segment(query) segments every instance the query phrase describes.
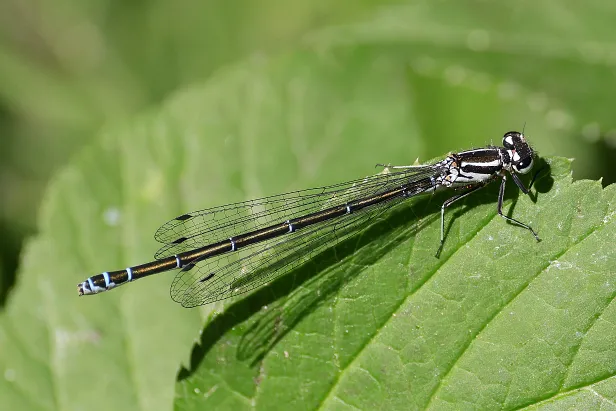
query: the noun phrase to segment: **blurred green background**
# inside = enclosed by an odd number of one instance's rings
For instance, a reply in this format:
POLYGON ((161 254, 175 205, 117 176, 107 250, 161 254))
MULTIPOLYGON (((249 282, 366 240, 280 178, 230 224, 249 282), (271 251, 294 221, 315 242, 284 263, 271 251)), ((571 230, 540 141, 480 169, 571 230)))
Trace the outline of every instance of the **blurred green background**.
MULTIPOLYGON (((606 1, 561 1, 557 2, 417 1, 399 2, 356 0, 293 2, 274 0, 147 2, 60 0, 51 3, 28 0, 5 0, 0 5, 0 294, 3 303, 14 283, 23 241, 37 232, 37 211, 47 184, 72 155, 92 141, 102 128, 110 129, 131 120, 138 112, 157 106, 178 91, 208 80, 247 59, 283 55, 309 47, 326 50, 349 41, 386 44, 389 53, 400 54, 400 66, 406 70, 407 87, 414 103, 409 112, 420 127, 408 133, 418 133, 424 143, 415 157, 426 159, 454 150, 492 143, 499 144, 503 132, 524 127, 541 154, 576 157, 574 178, 602 178, 605 184, 615 181, 616 119, 613 112, 616 86, 616 35, 613 28, 616 6, 606 1)), ((388 160, 374 157, 373 164, 388 160)))

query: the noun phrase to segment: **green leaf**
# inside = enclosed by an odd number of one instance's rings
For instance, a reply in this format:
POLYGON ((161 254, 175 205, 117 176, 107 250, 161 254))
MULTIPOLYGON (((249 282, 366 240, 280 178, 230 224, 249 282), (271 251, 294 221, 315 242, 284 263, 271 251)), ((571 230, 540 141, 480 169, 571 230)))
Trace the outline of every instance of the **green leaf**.
MULTIPOLYGON (((267 409, 291 407, 301 409, 349 407, 360 409, 461 409, 512 409, 530 405, 562 409, 575 398, 580 409, 614 400, 604 384, 611 382, 616 365, 613 353, 616 285, 612 277, 616 256, 613 251, 616 190, 613 185, 603 190, 598 182, 582 181, 571 184, 569 162, 561 159, 550 160, 553 183, 540 181, 537 203, 521 197, 515 202, 514 216, 535 225, 544 240, 537 245, 527 232, 507 224, 495 214, 494 190, 468 201, 463 214, 459 213, 448 236, 445 254, 439 260, 433 256, 438 240, 438 218, 430 218, 418 233, 404 224, 411 210, 388 217, 383 226, 370 229, 360 240, 343 244, 337 255, 343 261, 314 275, 313 265, 229 307, 203 329, 200 345, 193 350, 193 368, 180 376, 177 409, 228 408, 238 407, 267 409)), ((416 214, 427 205, 419 201, 411 208, 416 214)))
MULTIPOLYGON (((437 139, 422 134, 420 124, 445 123, 449 120, 420 111, 409 56, 383 44, 353 44, 320 49, 307 48, 275 59, 258 57, 221 72, 203 86, 195 86, 125 126, 109 130, 53 179, 40 214, 40 234, 29 243, 23 257, 19 284, 0 320, 0 397, 8 409, 170 409, 175 389, 175 409, 299 408, 508 408, 575 404, 587 409, 600 400, 613 401, 609 384, 616 368, 611 351, 616 335, 609 327, 616 284, 610 279, 614 265, 614 189, 589 181, 571 182, 570 160, 548 157, 550 175, 538 180, 536 202, 508 187, 505 211, 536 228, 544 241, 537 243, 527 231, 509 224, 495 214, 496 186, 477 194, 447 212, 448 237, 440 259, 433 257, 439 242, 439 206, 451 192, 410 200, 360 235, 319 256, 305 266, 246 297, 193 310, 182 310, 167 297, 172 274, 156 276, 98 296, 77 298, 75 285, 90 275, 149 261, 157 246, 150 236, 166 219, 187 211, 291 190, 333 183, 374 173, 375 162, 406 164, 432 156, 437 139), (174 387, 180 363, 186 366, 174 387)), ((499 129, 493 125, 469 139, 470 131, 447 134, 456 138, 454 149, 495 141, 527 110, 521 103, 501 100, 494 90, 469 92, 444 83, 442 88, 453 96, 485 100, 485 118, 509 115, 499 129)))
POLYGON ((415 1, 382 7, 379 13, 370 14, 364 21, 322 29, 307 38, 314 47, 331 48, 343 45, 377 45, 407 56, 412 74, 418 113, 423 113, 418 118, 423 134, 441 140, 446 150, 455 145, 460 131, 487 130, 495 124, 516 121, 510 128, 520 128, 526 123, 527 130, 536 136, 535 142, 541 151, 576 157, 577 175, 583 177, 605 175, 613 182, 611 166, 604 167, 596 160, 616 145, 616 123, 611 105, 600 103, 613 101, 615 53, 612 45, 615 39, 611 15, 616 9, 614 4, 596 0, 585 2, 487 2, 480 0, 452 1, 415 1), (526 107, 522 112, 491 115, 490 100, 482 97, 487 93, 497 95, 500 100, 510 100, 526 107), (475 94, 478 98, 464 98, 462 93, 450 93, 456 87, 484 92, 475 94), (446 122, 435 121, 428 115, 448 117, 446 122), (556 131, 560 132, 560 139, 548 138, 556 131), (444 82, 450 87, 440 88, 439 82, 444 82), (606 146, 596 146, 601 141, 606 146))

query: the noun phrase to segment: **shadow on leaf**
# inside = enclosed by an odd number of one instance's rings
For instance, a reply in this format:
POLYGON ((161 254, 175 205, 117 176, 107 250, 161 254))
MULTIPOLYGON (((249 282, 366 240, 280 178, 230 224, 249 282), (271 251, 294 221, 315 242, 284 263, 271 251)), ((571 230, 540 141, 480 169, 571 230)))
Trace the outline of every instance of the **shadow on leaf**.
MULTIPOLYGON (((225 309, 224 313, 214 317, 203 329, 199 343, 193 347, 189 369, 183 368, 178 373, 178 380, 186 379, 196 371, 204 358, 221 337, 232 330, 240 335, 235 358, 255 367, 274 346, 304 317, 335 295, 339 289, 361 273, 365 267, 375 264, 392 249, 407 241, 413 241, 417 231, 440 218, 440 205, 453 194, 450 190, 435 195, 425 196, 401 204, 386 212, 367 228, 320 253, 290 273, 279 278, 249 295, 240 299, 225 309), (366 253, 363 249, 373 243, 382 244, 366 253), (353 264, 348 264, 347 259, 353 257, 353 264), (387 240, 378 242, 382 237, 387 240)), ((453 207, 453 212, 449 213, 447 228, 465 212, 477 206, 490 203, 495 204, 498 193, 498 184, 491 184, 480 194, 472 195, 465 201, 453 207)), ((544 167, 532 190, 547 192, 553 184, 548 163, 541 159, 536 169, 544 167)), ((520 192, 508 183, 505 199, 517 198, 520 192)), ((515 200, 507 212, 511 214, 515 200)))

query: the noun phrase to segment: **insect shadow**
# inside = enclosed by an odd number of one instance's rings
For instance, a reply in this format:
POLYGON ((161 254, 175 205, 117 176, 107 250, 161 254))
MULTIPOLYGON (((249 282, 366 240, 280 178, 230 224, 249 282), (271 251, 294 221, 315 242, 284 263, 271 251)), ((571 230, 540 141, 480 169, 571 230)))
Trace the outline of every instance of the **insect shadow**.
MULTIPOLYGON (((368 266, 373 265, 394 248, 408 241, 410 248, 418 231, 440 219, 441 204, 453 194, 448 190, 436 194, 419 197, 398 205, 372 220, 369 227, 324 250, 291 272, 276 279, 269 284, 236 301, 204 326, 199 342, 192 349, 189 368, 183 368, 178 372, 177 379, 182 380, 191 376, 199 367, 206 356, 225 335, 235 334, 234 342, 239 340, 235 354, 237 360, 248 363, 250 367, 256 367, 264 357, 300 320, 331 299, 342 286, 360 274, 368 266), (348 264, 347 258, 352 258, 354 263, 348 264)), ((498 194, 498 184, 494 183, 451 208, 453 212, 446 213, 448 231, 452 221, 469 209, 485 204, 494 204, 498 194)), ((553 184, 548 164, 541 160, 539 166, 544 168, 532 189, 541 193, 547 192, 553 184)), ((504 199, 515 199, 520 193, 513 183, 508 184, 504 199)), ((512 212, 515 201, 509 208, 508 213, 512 212)), ((434 251, 439 246, 435 242, 434 251)), ((441 259, 448 258, 446 253, 441 259)), ((536 197, 530 196, 535 202, 536 197)))

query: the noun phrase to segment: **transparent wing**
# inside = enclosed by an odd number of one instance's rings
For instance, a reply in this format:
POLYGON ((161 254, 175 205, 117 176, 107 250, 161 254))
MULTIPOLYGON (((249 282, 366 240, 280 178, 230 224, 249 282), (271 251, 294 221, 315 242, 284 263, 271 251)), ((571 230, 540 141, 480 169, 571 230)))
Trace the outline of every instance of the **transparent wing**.
POLYGON ((253 246, 249 254, 238 258, 237 254, 228 254, 198 261, 184 267, 175 277, 171 287, 171 296, 173 300, 188 308, 210 303, 245 293, 266 284, 298 267, 319 253, 356 233, 378 214, 404 199, 399 198, 364 211, 353 214, 334 224, 320 224, 303 232, 293 233, 291 238, 279 238, 253 246))
MULTIPOLYGON (((318 253, 357 232, 378 214, 405 199, 401 197, 339 217, 335 220, 323 222, 287 235, 250 246, 235 253, 231 253, 204 260, 196 261, 184 267, 175 278, 171 287, 171 298, 186 307, 192 307, 224 299, 250 291, 267 283, 301 265, 318 253)), ((342 190, 336 191, 336 198, 331 201, 331 190, 325 200, 309 202, 309 206, 323 208, 390 190, 404 184, 413 183, 409 196, 431 189, 433 171, 420 173, 411 172, 402 173, 389 174, 391 178, 367 179, 370 188, 361 187, 361 182, 348 186, 346 192, 342 190), (375 185, 375 181, 379 181, 380 186, 375 185)), ((284 213, 285 218, 274 221, 285 221, 288 214, 284 213)), ((294 200, 298 200, 306 197, 294 197, 294 200)))
POLYGON ((434 167, 418 166, 399 172, 378 174, 361 179, 330 186, 293 192, 187 213, 167 222, 158 229, 154 238, 165 245, 156 252, 155 259, 161 259, 171 256, 244 233, 256 230, 315 212, 330 207, 373 195, 401 185, 421 180, 433 175, 435 171, 434 167))

